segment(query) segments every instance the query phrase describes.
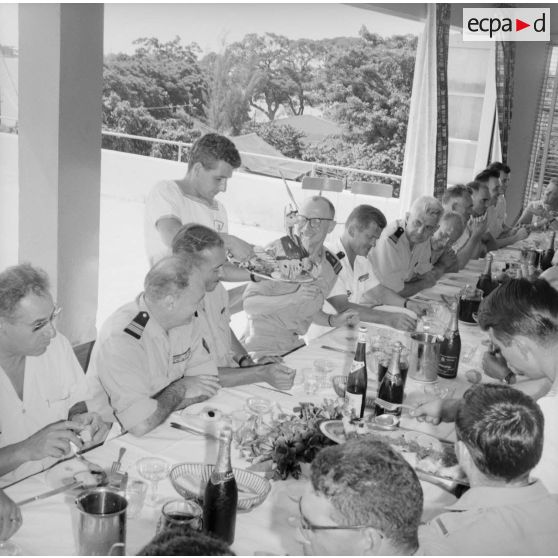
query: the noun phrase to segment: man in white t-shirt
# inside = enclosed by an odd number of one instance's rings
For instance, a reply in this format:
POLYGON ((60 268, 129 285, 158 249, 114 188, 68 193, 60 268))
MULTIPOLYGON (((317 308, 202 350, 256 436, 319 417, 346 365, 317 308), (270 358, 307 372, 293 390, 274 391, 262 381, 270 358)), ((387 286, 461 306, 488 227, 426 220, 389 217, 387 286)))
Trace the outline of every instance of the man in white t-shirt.
MULTIPOLYGON (((187 174, 180 180, 164 180, 156 184, 146 198, 144 231, 147 254, 151 265, 162 258, 171 254, 171 244, 173 238, 182 225, 195 222, 210 227, 222 235, 226 247, 237 260, 244 260, 253 255, 252 245, 228 233, 228 220, 225 208, 215 197, 221 192, 226 191, 227 181, 241 164, 240 156, 234 144, 226 137, 216 134, 206 134, 195 142, 190 151, 187 174)), ((227 280, 250 280, 250 274, 245 270, 231 266, 227 271, 227 280)))
POLYGON ((385 217, 381 211, 371 205, 358 205, 347 217, 341 238, 333 245, 327 247, 334 253, 344 252, 345 257, 340 260, 342 267, 337 280, 327 300, 339 313, 351 308, 357 311, 362 321, 383 324, 406 331, 413 331, 416 326, 416 319, 403 312, 392 312, 375 309, 374 306, 383 305, 408 308, 419 313, 424 309, 419 302, 406 299, 380 283, 375 274, 371 263, 367 256, 376 243, 387 223, 385 217))

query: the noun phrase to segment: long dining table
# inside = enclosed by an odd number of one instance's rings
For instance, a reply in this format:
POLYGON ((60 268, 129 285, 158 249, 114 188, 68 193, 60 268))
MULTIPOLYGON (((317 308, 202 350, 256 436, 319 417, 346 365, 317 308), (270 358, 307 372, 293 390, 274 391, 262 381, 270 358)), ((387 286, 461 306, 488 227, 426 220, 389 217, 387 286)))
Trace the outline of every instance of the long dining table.
MULTIPOLYGON (((140 478, 135 463, 144 456, 161 456, 172 464, 187 462, 215 463, 218 443, 213 439, 172 428, 169 424, 174 421, 187 425, 192 421, 199 425, 200 415, 208 406, 225 414, 244 408, 249 397, 266 398, 287 412, 304 400, 318 403, 337 397, 330 383, 311 395, 305 393, 301 370, 313 366, 316 359, 326 359, 332 363, 334 376, 348 373, 356 343, 357 330, 347 328, 338 328, 312 340, 304 347, 285 357, 285 363, 298 371, 295 383, 289 392, 274 391, 265 383, 222 389, 212 399, 172 414, 167 421, 140 439, 130 434, 109 436, 105 444, 86 453, 87 459, 108 469, 118 455, 120 448, 126 448, 122 461, 122 470, 128 472, 130 479, 140 478)), ((296 498, 311 482, 306 478, 272 481, 272 488, 264 502, 250 511, 237 513, 236 535, 232 548, 237 555, 302 554, 302 547, 297 535, 296 521, 298 510, 296 498)), ((22 506, 23 525, 12 539, 27 555, 73 555, 77 553, 75 494, 65 493, 22 506)), ((462 349, 457 379, 439 379, 433 391, 432 386, 407 378, 405 401, 410 405, 444 395, 458 397, 471 385, 464 374, 469 369, 482 370, 481 362, 488 336, 476 325, 460 325, 462 349)), ((159 483, 160 500, 156 506, 146 503, 138 516, 127 520, 126 554, 135 554, 154 536, 162 501, 180 498, 168 478, 159 483)), ((459 273, 445 275, 436 286, 417 295, 418 300, 438 301, 442 294, 450 296, 457 294, 464 285, 475 283, 484 265, 482 260, 476 260, 459 273)), ((7 487, 6 493, 17 502, 53 488, 54 470, 62 464, 7 487)), ((455 500, 454 494, 441 486, 421 481, 425 498, 424 520, 430 519, 455 500)), ((401 420, 402 427, 420 431, 445 439, 454 440, 453 424, 433 425, 415 420, 404 413, 401 420)), ((410 334, 375 324, 366 324, 371 337, 380 336, 390 341, 399 340, 410 347, 410 334)), ((499 251, 495 263, 519 260, 519 250, 499 251)), ((241 455, 233 446, 232 467, 246 468, 250 465, 241 455)), ((376 380, 376 370, 371 370, 369 375, 372 391, 376 380)), ((482 381, 493 381, 482 374, 482 381)))

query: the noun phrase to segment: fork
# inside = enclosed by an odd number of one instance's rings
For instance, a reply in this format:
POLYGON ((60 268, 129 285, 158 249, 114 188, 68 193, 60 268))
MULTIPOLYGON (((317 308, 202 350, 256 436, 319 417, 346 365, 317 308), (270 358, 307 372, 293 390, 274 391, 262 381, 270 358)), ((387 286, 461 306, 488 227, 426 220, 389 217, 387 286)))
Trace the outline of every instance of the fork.
POLYGON ((410 405, 402 403, 396 403, 388 402, 380 398, 376 398, 374 402, 379 406, 386 410, 390 411, 394 411, 400 408, 403 408, 411 410, 415 408, 410 405))
POLYGON ((118 459, 112 463, 111 470, 111 474, 113 474, 119 472, 121 465, 121 460, 125 452, 126 452, 126 448, 122 447, 121 447, 119 451, 118 459))

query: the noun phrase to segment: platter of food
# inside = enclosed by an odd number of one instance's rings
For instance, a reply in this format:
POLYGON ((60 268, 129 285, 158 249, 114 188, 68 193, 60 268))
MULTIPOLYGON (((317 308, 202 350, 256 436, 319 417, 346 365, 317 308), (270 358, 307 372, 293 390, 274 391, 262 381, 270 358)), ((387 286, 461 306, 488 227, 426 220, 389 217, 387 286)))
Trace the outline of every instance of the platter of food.
POLYGON ((320 427, 323 434, 334 442, 341 444, 350 439, 365 436, 385 441, 401 454, 404 459, 419 473, 428 481, 428 477, 468 485, 468 481, 458 463, 455 454, 453 443, 449 442, 421 432, 400 428, 393 430, 384 430, 367 421, 361 421, 352 428, 347 425, 341 420, 332 420, 321 422, 320 427))

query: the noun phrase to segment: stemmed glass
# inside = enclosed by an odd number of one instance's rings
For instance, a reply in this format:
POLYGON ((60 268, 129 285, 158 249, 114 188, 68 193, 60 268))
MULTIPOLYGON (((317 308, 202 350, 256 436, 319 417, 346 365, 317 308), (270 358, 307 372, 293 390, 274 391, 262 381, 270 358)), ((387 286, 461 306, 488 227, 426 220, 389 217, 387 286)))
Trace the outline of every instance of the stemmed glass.
POLYGON ((138 472, 142 477, 151 482, 151 491, 149 501, 152 505, 156 505, 158 501, 158 483, 169 475, 170 464, 163 459, 156 457, 146 457, 139 460, 136 464, 138 472))
POLYGON ((19 556, 23 555, 23 551, 19 546, 12 542, 8 540, 4 540, 0 539, 0 556, 19 556))

